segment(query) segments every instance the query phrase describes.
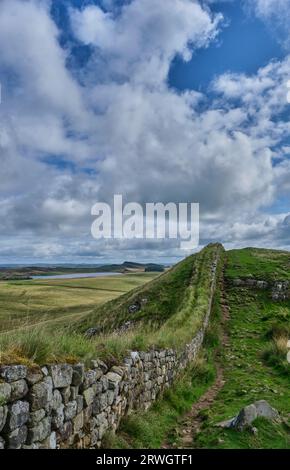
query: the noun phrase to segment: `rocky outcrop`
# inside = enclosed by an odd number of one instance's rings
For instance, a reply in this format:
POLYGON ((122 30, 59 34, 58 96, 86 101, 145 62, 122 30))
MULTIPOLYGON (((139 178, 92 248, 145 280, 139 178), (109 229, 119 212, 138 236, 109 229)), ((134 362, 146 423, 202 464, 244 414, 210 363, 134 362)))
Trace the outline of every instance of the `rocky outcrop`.
POLYGON ((286 280, 276 281, 271 281, 259 280, 251 278, 237 278, 230 281, 234 287, 243 287, 251 289, 265 290, 269 290, 272 300, 277 301, 281 301, 285 300, 290 299, 290 282, 286 280))
POLYGON ((27 449, 34 449, 68 447, 88 448, 99 447, 106 432, 118 429, 121 418, 135 409, 146 410, 164 391, 170 387, 178 375, 197 355, 202 345, 205 332, 209 322, 215 287, 218 255, 211 268, 211 286, 208 299, 208 305, 202 325, 189 344, 181 351, 170 349, 159 350, 155 349, 145 352, 132 351, 120 366, 115 366, 109 369, 105 363, 99 360, 93 360, 89 369, 85 368, 84 364, 56 364, 30 369, 21 365, 0 366, 0 448, 27 449))
POLYGON ((217 425, 218 427, 234 429, 238 431, 243 431, 246 429, 253 429, 252 424, 257 418, 262 417, 271 421, 279 421, 280 419, 278 411, 274 408, 265 400, 260 400, 248 405, 241 409, 237 416, 226 421, 221 422, 217 425))

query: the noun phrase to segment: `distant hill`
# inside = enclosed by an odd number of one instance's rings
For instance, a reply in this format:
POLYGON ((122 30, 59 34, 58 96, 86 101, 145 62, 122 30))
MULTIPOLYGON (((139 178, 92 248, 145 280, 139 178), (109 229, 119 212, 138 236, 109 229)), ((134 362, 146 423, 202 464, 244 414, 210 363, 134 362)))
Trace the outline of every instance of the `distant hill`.
POLYGON ((29 279, 33 276, 57 275, 73 273, 116 272, 120 273, 139 272, 162 272, 166 269, 163 265, 151 263, 141 263, 124 261, 126 262, 119 264, 89 265, 68 265, 26 266, 6 266, 0 267, 0 280, 22 280, 29 279))

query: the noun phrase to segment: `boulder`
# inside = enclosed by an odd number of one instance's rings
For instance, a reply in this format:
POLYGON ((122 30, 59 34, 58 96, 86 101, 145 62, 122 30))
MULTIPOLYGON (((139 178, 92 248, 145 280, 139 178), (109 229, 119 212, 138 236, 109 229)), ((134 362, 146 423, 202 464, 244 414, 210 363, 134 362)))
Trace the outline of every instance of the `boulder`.
POLYGON ((279 414, 277 410, 271 406, 268 402, 264 400, 259 400, 261 401, 256 401, 254 404, 256 408, 258 417, 263 417, 269 420, 279 420, 279 414))
POLYGON ((245 407, 241 410, 236 418, 232 423, 232 427, 233 427, 238 430, 242 430, 245 428, 250 427, 253 421, 258 417, 257 410, 254 404, 252 404, 245 407))
POLYGON ((253 431, 252 423, 259 417, 262 417, 269 420, 273 421, 277 421, 280 419, 278 411, 274 408, 265 400, 260 400, 241 409, 241 410, 237 416, 228 420, 221 422, 217 424, 218 427, 227 428, 232 428, 242 432, 245 429, 249 429, 253 431))

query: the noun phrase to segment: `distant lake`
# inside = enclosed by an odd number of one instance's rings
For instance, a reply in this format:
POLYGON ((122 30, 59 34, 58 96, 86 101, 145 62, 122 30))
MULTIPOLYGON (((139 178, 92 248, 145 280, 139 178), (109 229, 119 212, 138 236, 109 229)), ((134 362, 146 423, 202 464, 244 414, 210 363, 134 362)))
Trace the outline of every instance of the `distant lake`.
POLYGON ((32 279, 38 280, 43 279, 41 280, 62 279, 69 279, 88 278, 105 277, 122 275, 122 273, 114 272, 99 272, 95 273, 75 273, 59 275, 49 275, 31 276, 32 279))

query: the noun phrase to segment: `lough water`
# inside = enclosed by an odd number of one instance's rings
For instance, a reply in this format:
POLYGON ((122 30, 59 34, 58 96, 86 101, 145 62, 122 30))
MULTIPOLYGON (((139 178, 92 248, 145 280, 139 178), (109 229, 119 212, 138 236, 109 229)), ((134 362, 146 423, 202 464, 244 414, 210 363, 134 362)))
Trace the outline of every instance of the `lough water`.
POLYGON ((95 273, 75 273, 59 275, 49 275, 31 276, 32 279, 42 280, 59 279, 71 279, 88 278, 105 277, 122 275, 122 273, 108 272, 99 272, 95 273))

